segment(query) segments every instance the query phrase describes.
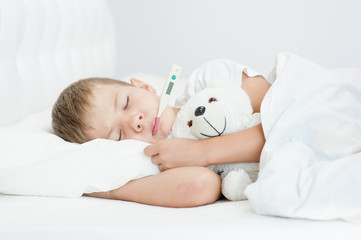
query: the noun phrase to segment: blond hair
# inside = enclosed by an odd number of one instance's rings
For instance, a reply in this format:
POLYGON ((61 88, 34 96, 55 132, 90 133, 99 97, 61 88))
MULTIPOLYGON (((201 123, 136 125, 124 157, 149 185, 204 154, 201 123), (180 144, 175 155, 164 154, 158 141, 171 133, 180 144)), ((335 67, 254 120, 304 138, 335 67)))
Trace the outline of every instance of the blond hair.
POLYGON ((89 107, 89 98, 95 86, 102 85, 111 85, 118 84, 124 86, 131 86, 129 83, 109 78, 87 78, 75 82, 62 91, 62 92, 55 103, 52 110, 52 126, 55 134, 67 141, 78 143, 83 143, 89 141, 85 134, 85 131, 88 127, 84 120, 86 114, 89 107))

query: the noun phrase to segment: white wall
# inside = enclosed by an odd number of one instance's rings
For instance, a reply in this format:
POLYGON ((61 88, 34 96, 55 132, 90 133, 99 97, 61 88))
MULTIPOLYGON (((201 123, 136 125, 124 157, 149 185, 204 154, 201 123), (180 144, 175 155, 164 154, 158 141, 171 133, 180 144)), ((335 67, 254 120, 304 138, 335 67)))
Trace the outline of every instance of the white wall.
POLYGON ((327 68, 344 67, 361 67, 361 0, 304 0, 300 1, 282 0, 137 0, 108 0, 115 16, 118 46, 118 68, 117 77, 127 75, 132 73, 141 72, 166 76, 172 63, 183 66, 183 77, 187 77, 194 68, 209 60, 216 58, 230 58, 249 66, 263 73, 267 73, 277 52, 288 51, 296 53, 312 60, 327 68))

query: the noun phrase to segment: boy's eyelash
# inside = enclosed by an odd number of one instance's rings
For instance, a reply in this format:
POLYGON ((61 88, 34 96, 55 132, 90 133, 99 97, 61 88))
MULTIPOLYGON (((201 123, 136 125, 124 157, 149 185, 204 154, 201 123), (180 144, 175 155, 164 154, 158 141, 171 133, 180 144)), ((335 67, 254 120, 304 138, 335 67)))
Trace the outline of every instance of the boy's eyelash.
MULTIPOLYGON (((124 110, 126 110, 129 104, 129 96, 127 96, 126 104, 125 105, 123 109, 124 110)), ((122 137, 122 133, 120 129, 118 141, 121 141, 122 137)))
POLYGON ((119 135, 118 141, 121 141, 122 135, 121 131, 120 130, 119 135))
POLYGON ((124 110, 128 107, 129 101, 129 96, 127 96, 126 105, 124 106, 124 110))
MULTIPOLYGON (((129 104, 129 96, 127 96, 126 105, 124 106, 124 110, 126 110, 129 104)), ((120 130, 119 135, 118 141, 121 141, 122 137, 122 133, 120 130)))

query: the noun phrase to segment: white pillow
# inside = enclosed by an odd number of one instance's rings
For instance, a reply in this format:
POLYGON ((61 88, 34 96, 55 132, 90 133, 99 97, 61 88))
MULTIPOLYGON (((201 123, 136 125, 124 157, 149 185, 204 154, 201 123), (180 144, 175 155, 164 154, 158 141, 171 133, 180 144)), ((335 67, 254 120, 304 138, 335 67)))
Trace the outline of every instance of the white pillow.
POLYGON ((69 143, 53 134, 51 127, 51 109, 44 112, 30 116, 15 125, 0 128, 0 192, 6 194, 75 197, 80 196, 84 193, 106 191, 120 187, 131 180, 159 173, 158 167, 152 164, 150 158, 144 155, 143 151, 147 143, 131 140, 119 142, 100 139, 83 144, 69 143))

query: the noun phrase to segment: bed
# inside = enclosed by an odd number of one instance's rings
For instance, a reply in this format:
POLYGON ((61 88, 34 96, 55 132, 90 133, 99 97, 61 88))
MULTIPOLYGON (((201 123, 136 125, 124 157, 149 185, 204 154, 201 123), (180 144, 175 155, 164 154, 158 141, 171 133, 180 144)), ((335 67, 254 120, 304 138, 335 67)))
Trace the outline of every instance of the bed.
MULTIPOLYGON (((1 100, 0 139, 0 239, 217 239, 221 238, 228 239, 361 239, 361 229, 357 219, 350 222, 338 219, 319 221, 257 214, 251 201, 232 202, 221 199, 214 203, 206 206, 179 209, 151 206, 123 201, 81 197, 83 192, 104 191, 121 186, 131 179, 137 178, 157 173, 157 168, 142 153, 144 143, 129 141, 124 146, 108 141, 96 141, 82 145, 68 143, 52 134, 50 123, 50 109, 60 92, 70 83, 78 79, 93 76, 113 77, 116 69, 114 28, 114 24, 106 1, 99 0, 35 1, 0 1, 0 96, 1 100), (134 154, 124 156, 122 160, 133 161, 134 168, 128 175, 110 178, 124 167, 118 157, 121 148, 130 149, 134 154)), ((142 73, 134 75, 148 81, 160 89, 163 77, 142 73)))

